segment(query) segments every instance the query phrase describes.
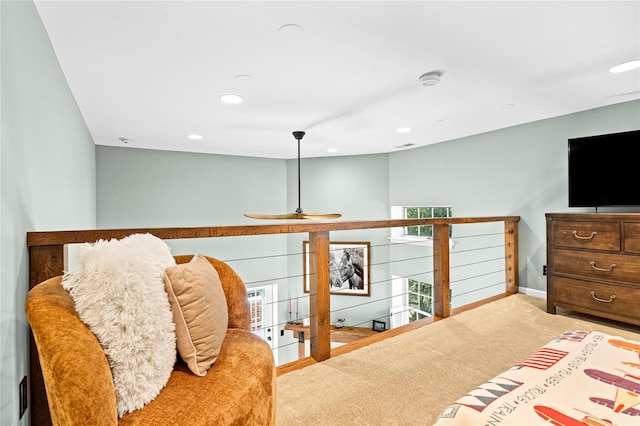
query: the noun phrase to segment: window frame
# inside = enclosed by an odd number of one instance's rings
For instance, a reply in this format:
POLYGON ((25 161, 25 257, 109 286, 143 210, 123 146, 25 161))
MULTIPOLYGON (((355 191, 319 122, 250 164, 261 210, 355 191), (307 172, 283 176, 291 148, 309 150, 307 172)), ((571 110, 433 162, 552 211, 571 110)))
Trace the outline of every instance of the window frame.
MULTIPOLYGON (((418 218, 449 218, 453 217, 452 212, 453 208, 452 205, 428 205, 424 206, 403 206, 403 218, 407 219, 418 218), (408 217, 408 210, 416 210, 417 213, 417 217, 408 217), (442 211, 443 208, 446 212, 446 216, 435 216, 436 211, 442 211), (428 211, 430 215, 426 215, 427 211, 428 211)), ((433 239, 433 225, 412 225, 403 227, 403 231, 402 237, 433 239), (415 233, 410 231, 410 229, 416 229, 415 233)), ((452 237, 452 226, 449 224, 449 236, 452 237)))
POLYGON ((406 295, 407 301, 406 306, 410 307, 409 318, 408 317, 409 323, 425 318, 429 316, 433 316, 434 305, 433 290, 433 284, 411 278, 406 278, 406 295), (422 300, 423 298, 428 299, 428 307, 424 310, 422 300), (414 306, 412 303, 412 295, 418 298, 417 302, 418 306, 414 306), (417 284, 417 291, 412 291, 412 282, 417 284), (423 291, 423 287, 428 288, 428 291, 423 291), (425 311, 428 315, 421 313, 425 311))
POLYGON ((390 309, 390 320, 391 328, 395 328, 399 326, 406 325, 424 318, 432 317, 434 308, 433 291, 433 284, 408 277, 401 277, 395 276, 393 279, 392 293, 393 305, 390 309), (429 309, 425 310, 421 309, 420 298, 428 298, 429 309), (413 306, 411 300, 413 294, 418 297, 418 306, 413 306), (411 291, 411 281, 416 282, 418 291, 411 291), (428 291, 421 291, 427 288, 428 286, 428 291))

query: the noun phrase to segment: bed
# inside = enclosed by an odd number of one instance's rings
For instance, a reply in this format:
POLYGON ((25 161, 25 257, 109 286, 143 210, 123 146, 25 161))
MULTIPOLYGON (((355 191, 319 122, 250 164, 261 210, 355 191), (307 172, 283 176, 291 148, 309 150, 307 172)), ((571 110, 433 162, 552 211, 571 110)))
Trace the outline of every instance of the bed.
POLYGON ((531 356, 463 396, 440 413, 435 424, 439 426, 456 425, 532 425, 550 423, 556 425, 640 425, 640 342, 593 331, 570 330, 565 332, 540 348, 531 356))

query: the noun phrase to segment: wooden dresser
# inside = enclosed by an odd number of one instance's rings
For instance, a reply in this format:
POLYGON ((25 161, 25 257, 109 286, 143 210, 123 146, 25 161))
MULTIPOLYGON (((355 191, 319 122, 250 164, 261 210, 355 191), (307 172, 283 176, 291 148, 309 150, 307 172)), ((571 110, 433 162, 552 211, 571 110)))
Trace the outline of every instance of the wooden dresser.
POLYGON ((633 324, 640 325, 640 214, 546 214, 547 226, 547 312, 555 314, 558 307, 633 324))

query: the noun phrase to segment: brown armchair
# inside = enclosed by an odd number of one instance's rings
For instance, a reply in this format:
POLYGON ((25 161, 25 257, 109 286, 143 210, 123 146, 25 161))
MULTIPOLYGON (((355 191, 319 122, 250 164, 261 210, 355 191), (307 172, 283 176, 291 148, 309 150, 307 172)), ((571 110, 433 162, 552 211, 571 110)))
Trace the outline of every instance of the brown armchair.
MULTIPOLYGON (((127 414, 118 420, 115 392, 108 361, 97 338, 79 318, 70 295, 61 285, 61 276, 52 278, 34 287, 27 295, 25 309, 38 350, 53 425, 182 425, 275 424, 275 394, 276 372, 272 353, 267 343, 250 332, 250 314, 246 289, 243 282, 231 267, 217 259, 207 258, 219 274, 227 301, 229 315, 228 330, 219 355, 214 365, 204 377, 195 376, 179 358, 167 384, 155 399, 141 409, 127 414)), ((175 256, 176 263, 187 263, 193 256, 175 256)))

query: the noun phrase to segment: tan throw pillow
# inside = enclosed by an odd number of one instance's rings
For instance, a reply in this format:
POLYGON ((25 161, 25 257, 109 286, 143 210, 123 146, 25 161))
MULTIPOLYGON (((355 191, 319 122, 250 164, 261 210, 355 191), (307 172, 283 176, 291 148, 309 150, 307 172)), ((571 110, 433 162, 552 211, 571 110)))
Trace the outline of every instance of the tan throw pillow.
POLYGON ((204 376, 217 358, 228 327, 228 314, 226 298, 217 272, 207 259, 202 256, 196 255, 190 262, 171 267, 165 269, 164 279, 176 326, 177 351, 193 373, 199 376, 204 376))

